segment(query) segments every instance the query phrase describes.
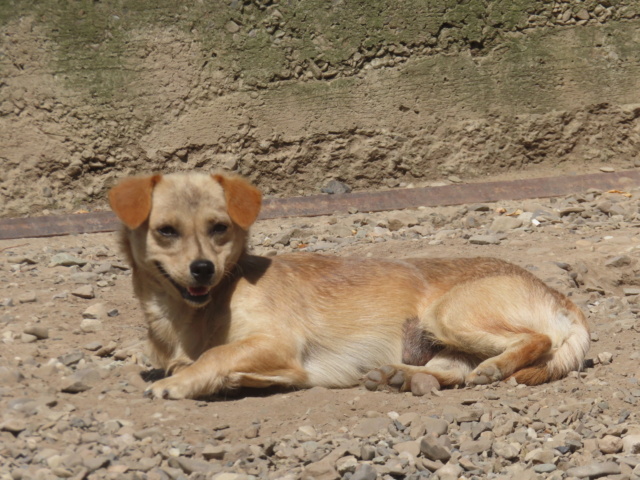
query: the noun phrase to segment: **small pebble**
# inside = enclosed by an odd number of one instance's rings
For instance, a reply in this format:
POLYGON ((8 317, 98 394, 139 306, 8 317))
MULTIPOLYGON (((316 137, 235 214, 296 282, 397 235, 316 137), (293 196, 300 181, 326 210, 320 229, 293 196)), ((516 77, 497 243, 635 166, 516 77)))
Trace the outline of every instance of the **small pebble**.
POLYGON ((91 299, 95 298, 95 295, 93 286, 89 285, 83 285, 71 291, 71 294, 77 297, 79 297, 85 299, 91 299))
POLYGON ((440 385, 436 378, 430 375, 423 373, 416 373, 411 378, 411 391, 414 396, 421 396, 425 395, 433 390, 440 390, 440 385))

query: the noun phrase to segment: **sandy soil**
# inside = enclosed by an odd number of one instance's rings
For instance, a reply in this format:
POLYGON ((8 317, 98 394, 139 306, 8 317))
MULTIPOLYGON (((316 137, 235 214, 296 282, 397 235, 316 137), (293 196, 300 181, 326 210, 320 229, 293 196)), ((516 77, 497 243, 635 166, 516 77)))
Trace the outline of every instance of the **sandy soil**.
POLYGON ((511 475, 516 466, 533 478, 569 478, 568 468, 614 463, 618 474, 633 478, 636 465, 625 460, 635 447, 621 444, 625 438, 640 433, 638 367, 640 339, 638 258, 640 245, 638 203, 635 194, 591 192, 560 199, 466 206, 259 222, 253 229, 252 242, 257 253, 269 254, 306 249, 341 255, 384 256, 495 256, 522 265, 571 297, 588 314, 593 340, 587 369, 560 381, 535 388, 506 384, 433 392, 422 397, 386 392, 370 392, 361 387, 339 390, 315 389, 290 392, 233 392, 211 401, 159 401, 141 397, 152 368, 145 355, 145 325, 130 286, 130 273, 120 255, 114 233, 0 242, 0 442, 0 478, 213 478, 233 471, 234 478, 370 478, 339 465, 352 455, 358 465, 374 465, 380 478, 424 477, 444 466, 455 469, 432 474, 442 478, 511 475), (402 432, 395 422, 409 414, 426 421, 432 416, 447 419, 449 446, 456 457, 445 464, 431 465, 423 450, 404 455, 391 448, 402 439, 419 444, 422 436, 410 430, 419 423, 415 417, 402 432), (468 453, 464 444, 465 420, 470 427, 486 421, 497 426, 502 415, 516 415, 511 432, 492 431, 493 450, 468 453), (550 455, 553 473, 539 473, 541 462, 526 456, 563 432, 561 427, 580 431, 580 447, 565 454, 550 455), (498 440, 514 443, 509 437, 541 420, 538 437, 519 441, 520 453, 507 460, 495 452, 498 440), (539 412, 569 406, 578 413, 564 426, 539 412), (382 461, 367 461, 363 449, 370 444, 379 449, 380 441, 389 447, 382 461), (392 422, 381 431, 356 433, 374 419, 392 422), (205 462, 214 470, 190 470, 175 459, 205 462), (619 441, 620 446, 605 454, 599 442, 608 435, 619 441), (412 455, 398 477, 388 463, 412 455), (486 415, 472 420, 455 417, 475 408, 486 415), (311 440, 324 449, 322 455, 305 449, 311 440))

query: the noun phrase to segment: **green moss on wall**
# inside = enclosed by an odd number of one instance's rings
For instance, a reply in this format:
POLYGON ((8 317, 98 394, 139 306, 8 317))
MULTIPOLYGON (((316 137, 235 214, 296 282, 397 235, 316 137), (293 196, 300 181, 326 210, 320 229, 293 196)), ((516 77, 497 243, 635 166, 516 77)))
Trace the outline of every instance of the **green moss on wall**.
POLYGON ((524 28, 530 13, 544 10, 549 5, 541 1, 515 0, 489 2, 478 0, 406 0, 383 1, 359 0, 342 1, 310 0, 276 2, 265 0, 184 2, 180 0, 42 0, 38 2, 7 0, 0 7, 0 21, 5 23, 18 16, 30 14, 50 32, 50 40, 54 43, 56 70, 66 76, 70 83, 97 98, 105 100, 122 93, 133 72, 125 62, 134 49, 130 42, 130 31, 148 26, 163 28, 176 27, 194 38, 201 45, 203 58, 213 67, 243 78, 246 83, 258 85, 292 76, 296 67, 310 68, 312 62, 326 71, 342 67, 361 54, 370 59, 389 50, 403 56, 403 48, 419 46, 437 46, 445 50, 451 48, 480 50, 493 42, 501 31, 524 28))

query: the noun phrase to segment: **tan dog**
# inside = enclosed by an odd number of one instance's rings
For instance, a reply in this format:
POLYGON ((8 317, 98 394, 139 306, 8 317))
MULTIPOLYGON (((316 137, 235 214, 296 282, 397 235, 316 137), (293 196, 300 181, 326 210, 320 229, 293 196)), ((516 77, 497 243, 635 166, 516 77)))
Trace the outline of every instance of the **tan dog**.
POLYGON ((109 192, 112 208, 125 225, 121 238, 133 269, 134 288, 143 308, 155 361, 171 376, 153 383, 146 392, 151 397, 170 398, 198 397, 241 386, 348 387, 364 379, 369 389, 387 385, 403 390, 410 389, 412 375, 421 371, 435 376, 442 386, 489 383, 512 377, 519 382, 532 385, 561 378, 571 371, 581 369, 590 339, 584 315, 571 301, 521 268, 496 259, 482 258, 449 260, 420 258, 402 260, 345 258, 311 254, 296 254, 265 258, 247 254, 248 227, 257 219, 261 203, 260 192, 240 178, 217 175, 175 175, 127 178, 109 192))

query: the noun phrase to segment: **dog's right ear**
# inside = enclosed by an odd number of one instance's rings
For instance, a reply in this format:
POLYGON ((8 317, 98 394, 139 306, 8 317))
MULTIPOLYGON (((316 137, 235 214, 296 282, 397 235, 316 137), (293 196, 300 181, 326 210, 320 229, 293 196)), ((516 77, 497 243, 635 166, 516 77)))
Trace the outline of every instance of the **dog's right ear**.
POLYGON ((154 175, 147 177, 136 177, 128 178, 123 180, 109 191, 109 200, 112 209, 123 223, 131 229, 136 229, 148 218, 151 208, 153 187, 161 180, 162 175, 154 175))

